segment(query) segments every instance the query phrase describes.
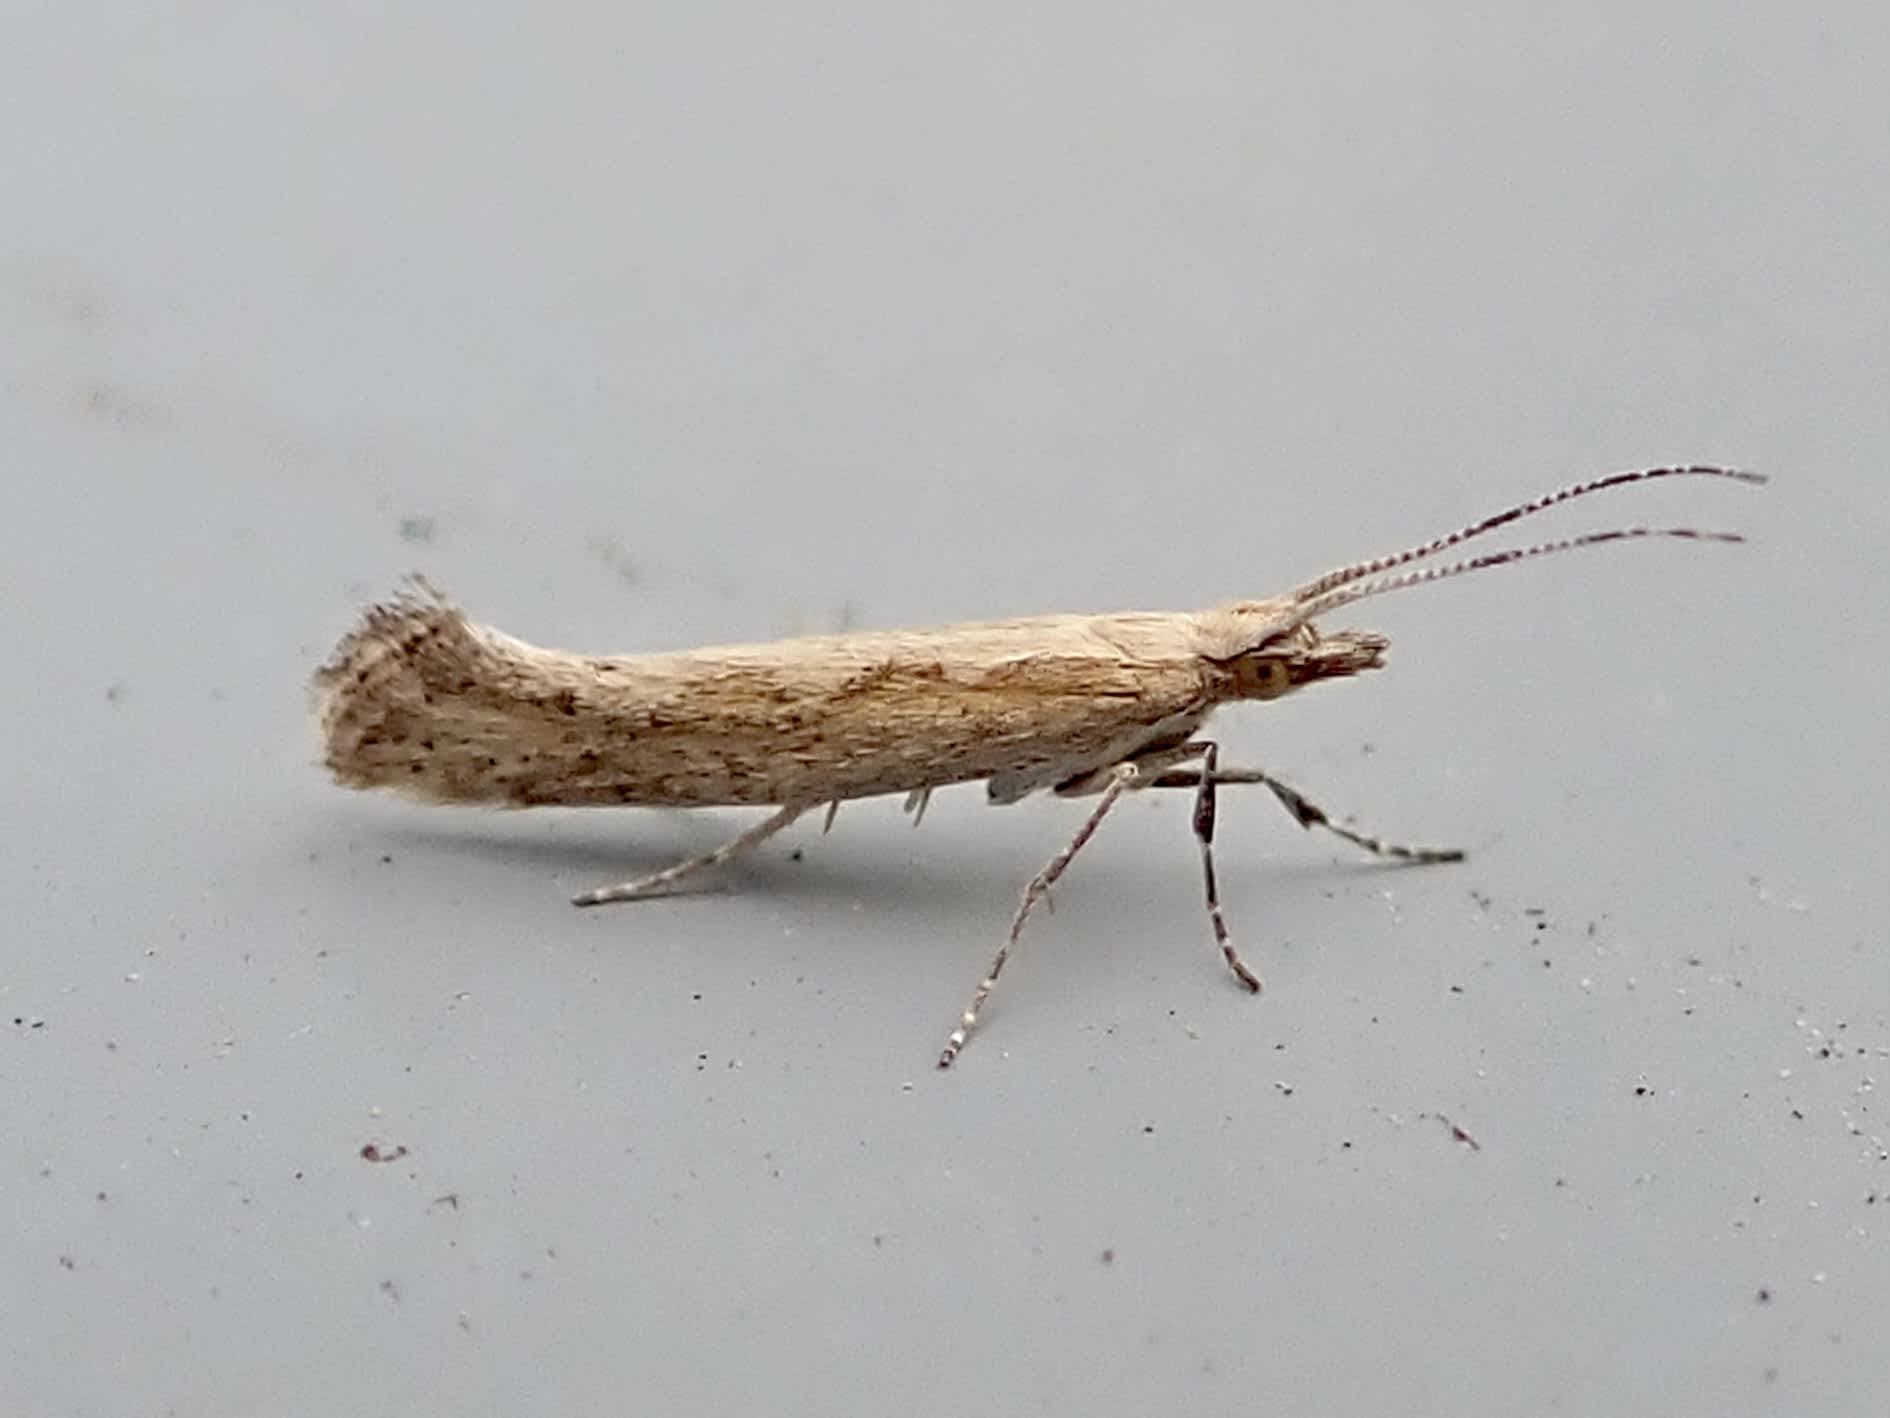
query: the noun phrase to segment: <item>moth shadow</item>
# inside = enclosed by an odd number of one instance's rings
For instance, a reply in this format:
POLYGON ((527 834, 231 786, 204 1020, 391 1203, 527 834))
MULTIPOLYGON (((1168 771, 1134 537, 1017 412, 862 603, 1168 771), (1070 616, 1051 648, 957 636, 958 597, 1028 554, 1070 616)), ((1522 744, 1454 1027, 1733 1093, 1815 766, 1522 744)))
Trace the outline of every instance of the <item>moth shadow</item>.
MULTIPOLYGON (((363 824, 357 819, 343 832, 352 854, 399 854, 408 861, 431 856, 457 878, 471 868, 516 882, 522 877, 560 897, 645 876, 717 849, 762 816, 719 811, 705 814, 653 812, 604 821, 596 813, 534 814, 530 819, 496 812, 452 818, 404 815, 363 824)), ((936 908, 975 902, 976 892, 1020 890, 1028 872, 1018 873, 1016 862, 939 851, 916 859, 898 829, 863 842, 855 836, 844 842, 822 838, 817 816, 809 814, 812 830, 802 826, 646 899, 652 902, 746 894, 841 900, 858 907, 913 901, 936 908)))
POLYGON ((535 869, 561 880, 598 874, 611 879, 633 878, 717 848, 732 835, 727 822, 668 815, 618 823, 551 821, 538 814, 532 822, 493 814, 481 817, 381 824, 377 834, 384 842, 495 867, 535 869))

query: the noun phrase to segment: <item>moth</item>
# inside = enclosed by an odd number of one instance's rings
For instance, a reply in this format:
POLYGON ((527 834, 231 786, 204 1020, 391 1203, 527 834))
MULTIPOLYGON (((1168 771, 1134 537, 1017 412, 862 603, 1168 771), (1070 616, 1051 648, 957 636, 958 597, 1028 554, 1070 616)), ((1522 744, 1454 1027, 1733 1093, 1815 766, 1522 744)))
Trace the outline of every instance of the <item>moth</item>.
POLYGON ((1263 982, 1236 949, 1220 903, 1213 849, 1219 787, 1264 786, 1303 828, 1320 827, 1375 855, 1423 864, 1462 860, 1460 849, 1401 845, 1339 823, 1300 792, 1263 769, 1220 764, 1219 745, 1201 732, 1221 704, 1271 699, 1382 667, 1388 637, 1371 631, 1322 628, 1320 618, 1364 599, 1540 556, 1634 538, 1741 542, 1740 535, 1687 528, 1622 527, 1416 566, 1462 543, 1574 499, 1644 480, 1700 476, 1761 484, 1762 475, 1723 467, 1676 466, 1615 473, 1533 498, 1405 550, 1336 568, 1275 597, 1191 612, 1050 615, 918 629, 827 635, 663 653, 591 656, 538 647, 471 620, 423 578, 367 612, 312 680, 327 769, 339 784, 446 804, 772 808, 772 813, 715 849, 638 879, 575 896, 581 907, 656 896, 763 843, 811 810, 878 795, 901 794, 916 821, 935 788, 982 781, 991 804, 1010 804, 1041 790, 1095 801, 1079 830, 1026 885, 1006 937, 937 1059, 948 1068, 965 1045, 1031 913, 1125 793, 1153 788, 1190 791, 1210 929, 1229 970, 1254 995, 1263 982))

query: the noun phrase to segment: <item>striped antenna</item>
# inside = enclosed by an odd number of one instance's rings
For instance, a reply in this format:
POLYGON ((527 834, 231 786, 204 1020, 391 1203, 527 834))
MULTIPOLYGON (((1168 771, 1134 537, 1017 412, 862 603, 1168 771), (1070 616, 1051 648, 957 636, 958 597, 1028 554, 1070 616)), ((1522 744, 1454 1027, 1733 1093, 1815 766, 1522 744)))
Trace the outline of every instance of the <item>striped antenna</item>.
POLYGON ((1344 605, 1408 587, 1448 579, 1479 570, 1579 548, 1611 542, 1645 538, 1671 538, 1741 544, 1745 539, 1741 534, 1688 528, 1657 528, 1637 527, 1595 532, 1523 547, 1507 548, 1448 564, 1421 568, 1336 588, 1295 608, 1293 622, 1296 626, 1344 605))
MULTIPOLYGON (((1317 600, 1326 608, 1361 598, 1353 595, 1340 602, 1325 602, 1328 592, 1433 555, 1475 537, 1576 498, 1626 484, 1669 477, 1713 476, 1760 485, 1767 480, 1763 474, 1711 466, 1678 466, 1619 472, 1567 487, 1498 512, 1464 527, 1407 550, 1341 567, 1305 583, 1290 594, 1302 606, 1317 600)), ((1576 539, 1566 545, 1559 543, 1524 550, 1530 556, 1592 543, 1589 539, 1576 539)), ((1481 558, 1461 564, 1449 575, 1521 558, 1507 555, 1496 562, 1481 558)), ((1635 529, 1625 534, 1610 534, 1593 540, 1615 540, 1620 535, 1642 536, 1655 534, 1645 529, 1635 529)), ((1398 581, 1399 586, 1442 578, 1434 576, 1398 581)), ((1369 594, 1397 588, 1388 582, 1369 594)), ((1660 535, 1690 535, 1682 530, 1660 535)))

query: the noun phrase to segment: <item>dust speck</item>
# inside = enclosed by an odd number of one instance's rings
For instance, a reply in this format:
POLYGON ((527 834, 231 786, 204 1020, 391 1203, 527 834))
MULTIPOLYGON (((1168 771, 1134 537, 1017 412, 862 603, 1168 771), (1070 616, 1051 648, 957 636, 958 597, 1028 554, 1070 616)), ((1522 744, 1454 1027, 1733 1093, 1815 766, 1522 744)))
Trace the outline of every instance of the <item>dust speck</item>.
POLYGON ((634 587, 640 584, 642 577, 641 570, 621 541, 614 536, 603 535, 591 538, 588 545, 591 556, 609 570, 627 587, 634 587))

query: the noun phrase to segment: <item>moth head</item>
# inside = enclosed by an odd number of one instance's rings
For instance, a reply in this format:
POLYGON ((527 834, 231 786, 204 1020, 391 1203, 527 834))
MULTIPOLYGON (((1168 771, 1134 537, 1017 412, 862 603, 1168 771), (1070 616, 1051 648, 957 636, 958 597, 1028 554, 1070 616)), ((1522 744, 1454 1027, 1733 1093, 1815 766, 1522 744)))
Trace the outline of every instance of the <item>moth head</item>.
POLYGON ((1202 616, 1203 637, 1211 643, 1204 658, 1220 673, 1226 698, 1271 700, 1315 681, 1348 677, 1381 666, 1389 637, 1372 632, 1348 630, 1323 632, 1311 622, 1293 618, 1291 605, 1277 602, 1242 602, 1202 616))

